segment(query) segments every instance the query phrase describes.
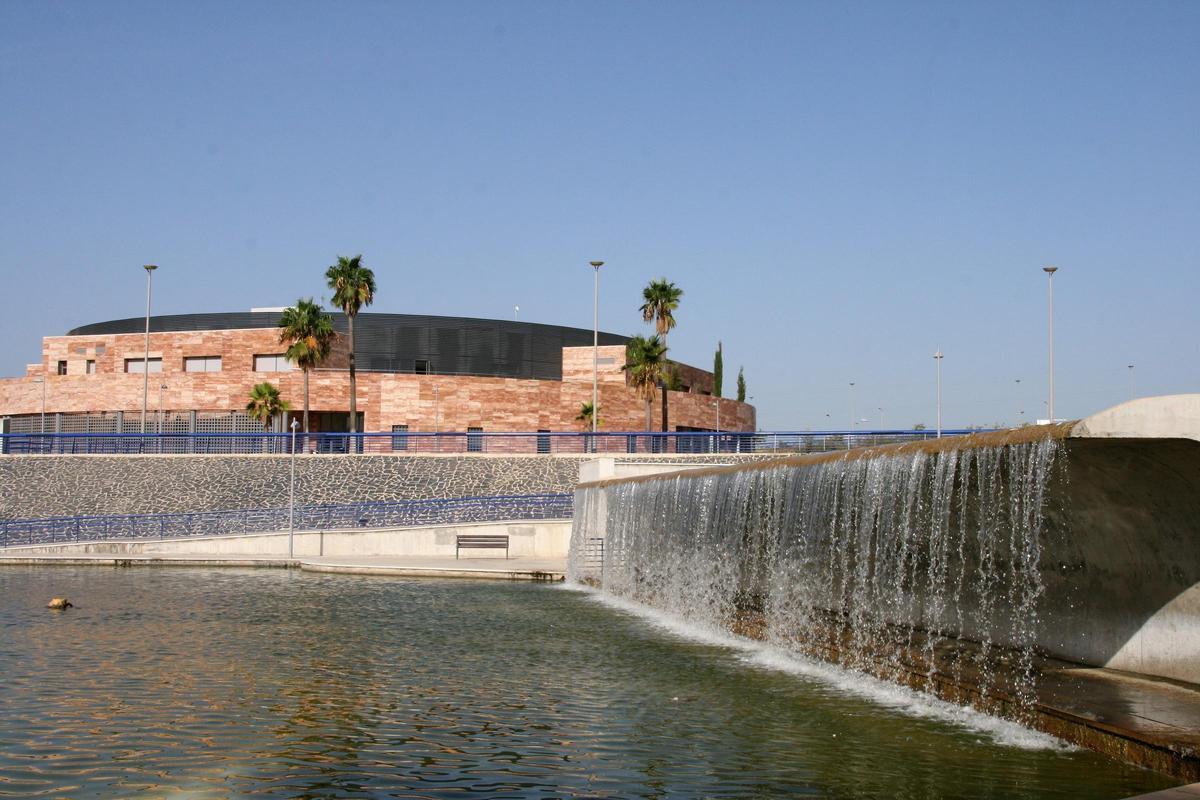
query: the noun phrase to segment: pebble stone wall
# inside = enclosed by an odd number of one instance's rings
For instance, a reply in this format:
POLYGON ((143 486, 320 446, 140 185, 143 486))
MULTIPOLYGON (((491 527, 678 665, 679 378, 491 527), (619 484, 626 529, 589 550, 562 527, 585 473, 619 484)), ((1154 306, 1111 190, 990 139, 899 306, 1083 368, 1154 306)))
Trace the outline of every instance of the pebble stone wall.
MULTIPOLYGON (((204 511, 255 508, 279 508, 287 506, 290 462, 286 456, 0 456, 0 519, 24 519, 62 516, 204 511)), ((467 457, 366 455, 312 455, 296 458, 297 502, 306 504, 570 492, 578 482, 579 464, 587 456, 467 457)), ((752 456, 688 456, 687 463, 731 462, 757 459, 752 456)), ((621 461, 652 461, 657 459, 630 457, 621 461)))

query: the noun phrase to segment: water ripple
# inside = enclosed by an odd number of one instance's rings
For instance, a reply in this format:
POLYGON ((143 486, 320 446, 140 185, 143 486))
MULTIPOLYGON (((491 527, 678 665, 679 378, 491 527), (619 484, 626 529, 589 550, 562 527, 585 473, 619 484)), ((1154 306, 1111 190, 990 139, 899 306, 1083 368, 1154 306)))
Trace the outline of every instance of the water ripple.
POLYGON ((744 653, 717 643, 685 641, 572 592, 534 586, 241 571, 9 567, 0 572, 0 797, 105 797, 182 795, 189 797, 673 797, 977 798, 1120 797, 1168 785, 1159 776, 1108 762, 1090 753, 1009 748, 940 718, 911 718, 864 697, 827 691, 807 677, 747 666, 744 653), (45 599, 66 594, 78 605, 66 613, 47 612, 45 599))

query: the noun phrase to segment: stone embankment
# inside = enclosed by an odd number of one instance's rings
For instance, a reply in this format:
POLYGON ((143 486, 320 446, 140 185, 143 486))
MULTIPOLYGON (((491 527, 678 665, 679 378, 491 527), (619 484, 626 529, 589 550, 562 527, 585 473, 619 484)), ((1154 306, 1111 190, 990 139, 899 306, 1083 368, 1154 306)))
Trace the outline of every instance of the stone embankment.
MULTIPOLYGON (((231 456, 215 455, 81 456, 0 456, 0 520, 82 515, 163 513, 286 507, 288 498, 290 459, 286 456, 253 455, 231 456)), ((594 456, 484 456, 308 455, 296 458, 296 498, 301 505, 571 492, 579 480, 580 465, 594 456)), ((619 460, 631 463, 729 463, 769 458, 726 454, 718 456, 631 456, 619 460)))

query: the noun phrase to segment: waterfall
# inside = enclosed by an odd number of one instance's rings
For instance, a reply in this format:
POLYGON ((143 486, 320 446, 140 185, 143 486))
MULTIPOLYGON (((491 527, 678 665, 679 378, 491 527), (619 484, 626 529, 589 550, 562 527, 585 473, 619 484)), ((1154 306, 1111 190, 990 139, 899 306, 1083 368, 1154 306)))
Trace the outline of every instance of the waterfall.
POLYGON ((760 638, 788 649, 937 692, 941 682, 973 685, 980 696, 1001 696, 1017 710, 1032 703, 1042 581, 1043 513, 1047 488, 1062 461, 1063 445, 1057 437, 983 446, 944 445, 928 448, 889 448, 824 457, 586 485, 577 489, 569 578, 599 586, 605 592, 654 607, 692 623, 760 638))

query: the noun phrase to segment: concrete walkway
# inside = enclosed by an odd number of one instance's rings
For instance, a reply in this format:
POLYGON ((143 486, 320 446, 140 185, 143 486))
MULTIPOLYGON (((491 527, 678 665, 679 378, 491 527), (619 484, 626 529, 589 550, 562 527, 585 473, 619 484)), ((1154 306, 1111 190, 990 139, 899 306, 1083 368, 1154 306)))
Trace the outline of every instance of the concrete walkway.
POLYGON ((140 555, 83 554, 23 556, 11 553, 0 553, 0 565, 125 566, 242 567, 279 568, 298 568, 305 571, 335 573, 424 577, 546 581, 557 582, 565 579, 566 559, 515 557, 507 559, 488 556, 469 558, 411 556, 301 557, 290 559, 284 556, 140 555))

